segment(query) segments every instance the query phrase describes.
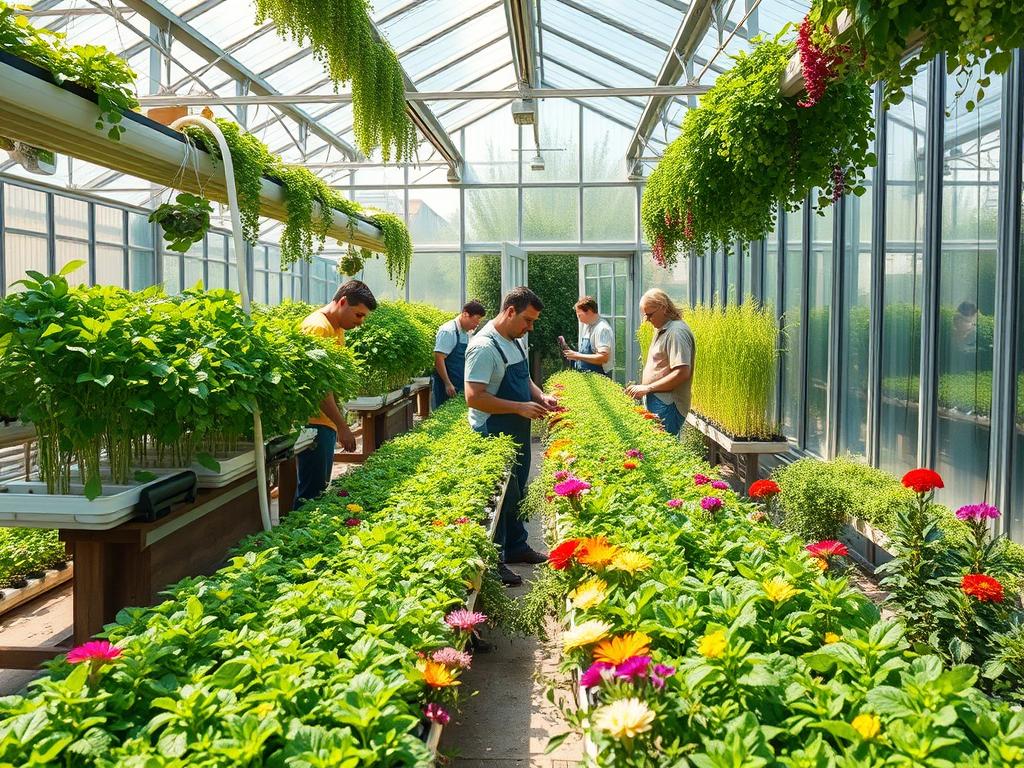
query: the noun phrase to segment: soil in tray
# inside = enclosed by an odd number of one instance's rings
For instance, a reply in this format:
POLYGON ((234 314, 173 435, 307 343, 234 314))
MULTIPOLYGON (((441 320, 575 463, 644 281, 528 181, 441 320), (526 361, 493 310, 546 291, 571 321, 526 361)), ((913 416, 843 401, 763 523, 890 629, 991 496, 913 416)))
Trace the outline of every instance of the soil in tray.
POLYGON ((779 434, 775 434, 769 437, 751 436, 742 435, 738 436, 734 435, 728 430, 713 420, 708 418, 696 411, 692 411, 693 415, 720 432, 734 442, 787 442, 787 438, 783 435, 779 434))

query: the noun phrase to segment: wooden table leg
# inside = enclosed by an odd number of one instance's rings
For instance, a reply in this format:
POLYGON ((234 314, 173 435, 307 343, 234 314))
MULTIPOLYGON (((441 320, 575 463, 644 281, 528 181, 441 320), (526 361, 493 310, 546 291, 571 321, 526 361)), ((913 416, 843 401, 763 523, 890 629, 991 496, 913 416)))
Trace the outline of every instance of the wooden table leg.
POLYGON ((292 511, 297 487, 297 458, 293 457, 281 463, 278 468, 278 500, 279 516, 282 517, 292 511))
POLYGON ((745 470, 743 478, 744 488, 744 493, 747 493, 751 484, 759 479, 759 455, 755 453, 750 453, 745 455, 745 470))
POLYGON ((421 419, 425 419, 430 415, 431 387, 420 389, 417 394, 418 400, 418 415, 421 419))
POLYGON ((85 642, 102 629, 106 618, 108 595, 108 588, 106 576, 106 545, 100 542, 79 540, 73 543, 74 552, 75 574, 73 581, 73 639, 75 646, 85 642))
POLYGON ((365 461, 368 456, 376 450, 376 431, 375 424, 376 414, 371 412, 362 414, 362 451, 360 455, 360 461, 365 461))

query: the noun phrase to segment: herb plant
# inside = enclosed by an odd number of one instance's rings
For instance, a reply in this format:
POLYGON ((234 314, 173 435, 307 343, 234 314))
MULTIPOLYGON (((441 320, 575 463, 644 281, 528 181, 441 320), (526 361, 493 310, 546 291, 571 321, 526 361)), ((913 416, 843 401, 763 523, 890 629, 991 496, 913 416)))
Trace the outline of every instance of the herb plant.
POLYGON ((159 224, 163 232, 163 237, 169 250, 182 253, 187 252, 192 245, 201 241, 208 230, 213 209, 207 199, 188 193, 179 193, 174 203, 164 203, 151 213, 148 220, 159 224))

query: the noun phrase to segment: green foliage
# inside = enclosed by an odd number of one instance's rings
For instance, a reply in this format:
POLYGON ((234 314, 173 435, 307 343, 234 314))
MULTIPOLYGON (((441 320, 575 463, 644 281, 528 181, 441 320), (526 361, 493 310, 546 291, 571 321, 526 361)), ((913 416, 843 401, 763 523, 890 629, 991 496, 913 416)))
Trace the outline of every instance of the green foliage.
POLYGON ((202 241, 210 225, 210 217, 213 211, 209 201, 204 198, 188 193, 181 193, 177 195, 175 203, 163 203, 149 215, 149 221, 160 225, 168 250, 185 254, 193 244, 202 241))
POLYGON ((779 81, 795 49, 793 44, 779 39, 757 41, 750 53, 738 53, 732 70, 720 76, 695 109, 687 110, 680 137, 671 144, 645 186, 641 214, 644 232, 661 264, 672 264, 680 250, 700 253, 720 245, 731 248, 735 240, 754 241, 773 229, 778 205, 794 210, 814 188, 819 189, 818 208, 823 208, 844 192, 863 194, 864 169, 875 162, 870 152, 872 129, 870 88, 855 72, 832 83, 822 99, 813 108, 798 108, 796 100, 781 95, 779 81))
POLYGON ((397 162, 412 159, 416 146, 416 130, 406 111, 405 85, 401 68, 395 53, 374 31, 367 0, 257 0, 257 25, 272 20, 283 37, 290 37, 301 46, 309 44, 315 57, 325 65, 328 75, 335 86, 351 81, 354 133, 359 150, 369 155, 379 145, 385 163, 393 159, 397 162))
POLYGON ((61 566, 69 559, 64 544, 60 539, 56 530, 25 528, 5 528, 0 528, 0 587, 16 587, 23 586, 26 578, 37 577, 44 571, 55 566, 61 566))
POLYGON ((377 309, 369 315, 361 326, 346 333, 346 343, 360 364, 362 376, 359 394, 371 396, 384 394, 404 386, 412 379, 433 367, 434 330, 428 330, 417 314, 406 302, 380 302, 377 309))
POLYGON ((386 266, 389 279, 399 288, 404 287, 408 277, 412 256, 412 245, 408 231, 402 219, 394 214, 386 212, 377 212, 370 217, 370 221, 381 230, 386 249, 386 266))
POLYGON ((323 766, 415 768, 434 761, 421 735, 422 707, 428 701, 451 702, 454 688, 430 689, 417 666, 418 656, 448 646, 461 647, 467 637, 446 627, 444 615, 466 603, 467 584, 496 563, 496 550, 482 525, 485 510, 515 452, 509 438, 483 438, 468 426, 464 405, 453 401, 411 433, 389 442, 343 480, 348 497, 339 499, 336 489, 294 511, 273 531, 251 536, 234 552, 227 565, 212 575, 187 579, 169 588, 166 602, 151 608, 125 608, 105 633, 123 654, 90 677, 89 665, 56 661, 27 696, 0 699, 0 764, 28 768, 59 765, 99 768, 134 765, 230 768, 237 766, 323 766), (345 525, 354 516, 360 525, 345 525))
POLYGON ((841 473, 834 471, 823 471, 822 462, 812 458, 799 460, 777 471, 775 477, 781 488, 780 501, 784 517, 783 524, 785 529, 805 541, 811 542, 838 538, 849 520, 855 497, 852 489, 844 482, 841 473))
POLYGON ((575 254, 530 254, 528 261, 528 285, 544 302, 545 307, 530 334, 529 340, 532 353, 539 357, 542 368, 538 380, 543 380, 548 375, 561 369, 564 364, 557 341, 558 336, 563 335, 570 347, 577 348, 579 323, 573 306, 579 297, 579 257, 575 254))
MULTIPOLYGON (((480 301, 485 306, 488 317, 494 317, 499 313, 502 301, 501 286, 501 269, 500 256, 496 254, 485 254, 477 256, 472 256, 467 259, 466 286, 467 296, 480 301)), ((532 271, 528 266, 529 276, 532 280, 532 271)))
POLYGON ((654 336, 654 328, 648 321, 644 320, 639 326, 636 333, 636 338, 640 348, 640 356, 639 361, 641 366, 645 364, 654 336))
POLYGON ((692 330, 696 341, 697 359, 692 384, 692 409, 706 419, 733 436, 766 439, 778 433, 769 413, 774 402, 775 377, 778 365, 778 328, 772 311, 761 307, 752 300, 739 306, 701 305, 683 311, 683 318, 692 330))
POLYGON ((65 43, 65 35, 42 28, 36 28, 19 12, 24 7, 0 1, 0 50, 26 60, 51 72, 55 83, 72 82, 96 93, 99 110, 96 126, 98 130, 106 129, 109 139, 118 140, 125 129, 122 124, 124 112, 132 111, 139 106, 133 90, 135 75, 124 60, 104 47, 91 45, 70 46, 65 43))

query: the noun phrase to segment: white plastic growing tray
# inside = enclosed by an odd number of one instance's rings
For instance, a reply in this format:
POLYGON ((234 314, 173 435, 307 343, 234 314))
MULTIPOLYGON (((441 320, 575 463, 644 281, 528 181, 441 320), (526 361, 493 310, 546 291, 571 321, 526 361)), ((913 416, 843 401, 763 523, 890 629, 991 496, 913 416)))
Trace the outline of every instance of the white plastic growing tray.
POLYGON ((16 445, 33 439, 37 436, 34 425, 17 421, 6 424, 0 423, 0 447, 6 447, 16 445))
POLYGON ((127 485, 103 485, 103 495, 90 501, 84 495, 84 485, 72 484, 69 495, 48 494, 45 482, 21 481, 6 482, 0 486, 0 527, 23 527, 107 530, 134 517, 134 509, 140 498, 142 489, 157 481, 127 485))
POLYGON ((406 394, 412 385, 406 385, 405 387, 390 392, 384 395, 372 396, 361 396, 347 402, 344 407, 349 410, 355 411, 376 410, 382 408, 395 402, 406 394))

